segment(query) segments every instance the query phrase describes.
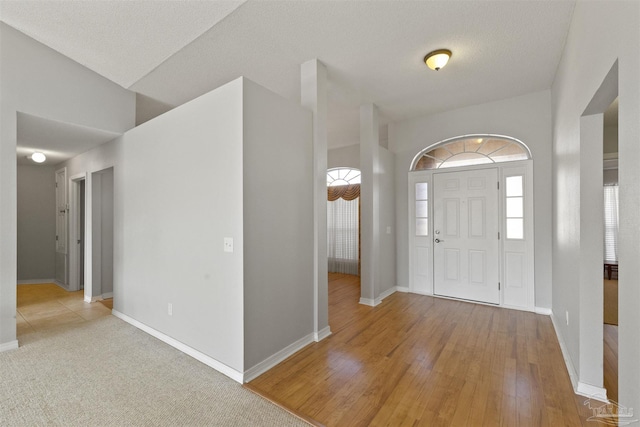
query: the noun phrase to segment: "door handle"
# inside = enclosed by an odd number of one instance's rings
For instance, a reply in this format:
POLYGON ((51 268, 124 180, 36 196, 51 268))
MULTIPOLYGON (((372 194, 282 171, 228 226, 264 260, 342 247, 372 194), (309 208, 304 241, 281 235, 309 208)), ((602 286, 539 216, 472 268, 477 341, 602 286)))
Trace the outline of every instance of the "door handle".
POLYGON ((434 240, 435 242, 436 243, 444 242, 445 241, 437 238, 434 240))

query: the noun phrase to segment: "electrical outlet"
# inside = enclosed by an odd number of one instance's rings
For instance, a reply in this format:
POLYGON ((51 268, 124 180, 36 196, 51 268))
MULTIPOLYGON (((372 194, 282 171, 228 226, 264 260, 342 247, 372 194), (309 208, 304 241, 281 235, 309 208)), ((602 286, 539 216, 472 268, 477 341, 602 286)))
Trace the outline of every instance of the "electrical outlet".
POLYGON ((171 316, 172 316, 173 308, 172 303, 168 303, 168 315, 171 316))
POLYGON ((567 309, 566 314, 566 324, 569 325, 569 313, 567 309))
POLYGON ((224 240, 224 252, 228 252, 232 253, 233 251, 233 238, 227 237, 225 237, 224 240))
POLYGON ((391 234, 391 226, 387 226, 386 229, 386 234, 391 234))

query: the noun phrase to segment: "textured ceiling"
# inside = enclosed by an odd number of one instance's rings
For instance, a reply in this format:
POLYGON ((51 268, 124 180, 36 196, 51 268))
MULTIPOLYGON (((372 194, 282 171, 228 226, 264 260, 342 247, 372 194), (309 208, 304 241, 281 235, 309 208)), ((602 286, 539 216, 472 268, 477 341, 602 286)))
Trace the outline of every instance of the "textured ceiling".
POLYGON ((72 0, 58 1, 1 1, 0 18, 18 30, 82 64, 124 87, 129 87, 165 60, 230 14, 245 1, 76 1, 72 0))
POLYGON ((44 165, 54 165, 82 153, 119 136, 119 134, 95 129, 51 120, 19 112, 17 116, 17 157, 19 165, 34 165, 33 161, 26 158, 36 151, 42 151, 47 157, 44 165))
POLYGON ((250 1, 237 7, 239 3, 139 1, 117 2, 19 2, 20 6, 3 7, 2 20, 97 72, 137 92, 175 107, 242 75, 296 102, 300 95, 300 64, 316 57, 327 66, 329 77, 329 147, 354 144, 359 142, 358 105, 371 101, 379 107, 382 123, 400 120, 511 97, 550 88, 561 56, 575 4, 574 0, 528 1, 275 1, 250 1), (447 48, 454 52, 449 65, 438 73, 427 69, 422 60, 426 53, 439 48, 447 48))

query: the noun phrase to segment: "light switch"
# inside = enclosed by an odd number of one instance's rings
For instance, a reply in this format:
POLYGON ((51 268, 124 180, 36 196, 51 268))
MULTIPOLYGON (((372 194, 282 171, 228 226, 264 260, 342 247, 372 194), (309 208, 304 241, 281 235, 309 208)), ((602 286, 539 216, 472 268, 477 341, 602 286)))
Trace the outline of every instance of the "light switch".
POLYGON ((233 238, 227 237, 225 237, 224 240, 224 252, 228 252, 232 253, 233 251, 233 238))
POLYGON ((387 226, 386 231, 387 234, 391 234, 391 226, 387 226))

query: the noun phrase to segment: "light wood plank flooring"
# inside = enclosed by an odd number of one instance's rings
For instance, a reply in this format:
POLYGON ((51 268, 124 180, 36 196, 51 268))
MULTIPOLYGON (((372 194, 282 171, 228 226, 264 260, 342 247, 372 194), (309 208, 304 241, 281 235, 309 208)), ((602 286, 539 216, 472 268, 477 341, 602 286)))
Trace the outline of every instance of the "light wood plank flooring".
POLYGON ((26 334, 49 329, 61 326, 80 323, 111 314, 111 310, 103 305, 95 303, 91 304, 84 302, 84 291, 69 292, 54 284, 24 284, 17 286, 17 335, 19 339, 26 334))
POLYGON ((308 346, 250 383, 250 387, 291 409, 328 426, 437 426, 498 426, 567 426, 588 425, 586 418, 592 414, 583 404, 585 399, 574 394, 551 321, 547 316, 425 296, 395 293, 374 308, 359 305, 359 277, 331 273, 329 287, 329 316, 332 335, 323 341, 308 346))
POLYGON ((618 326, 614 325, 604 324, 604 367, 604 386, 607 391, 607 397, 611 400, 618 402, 618 326))

